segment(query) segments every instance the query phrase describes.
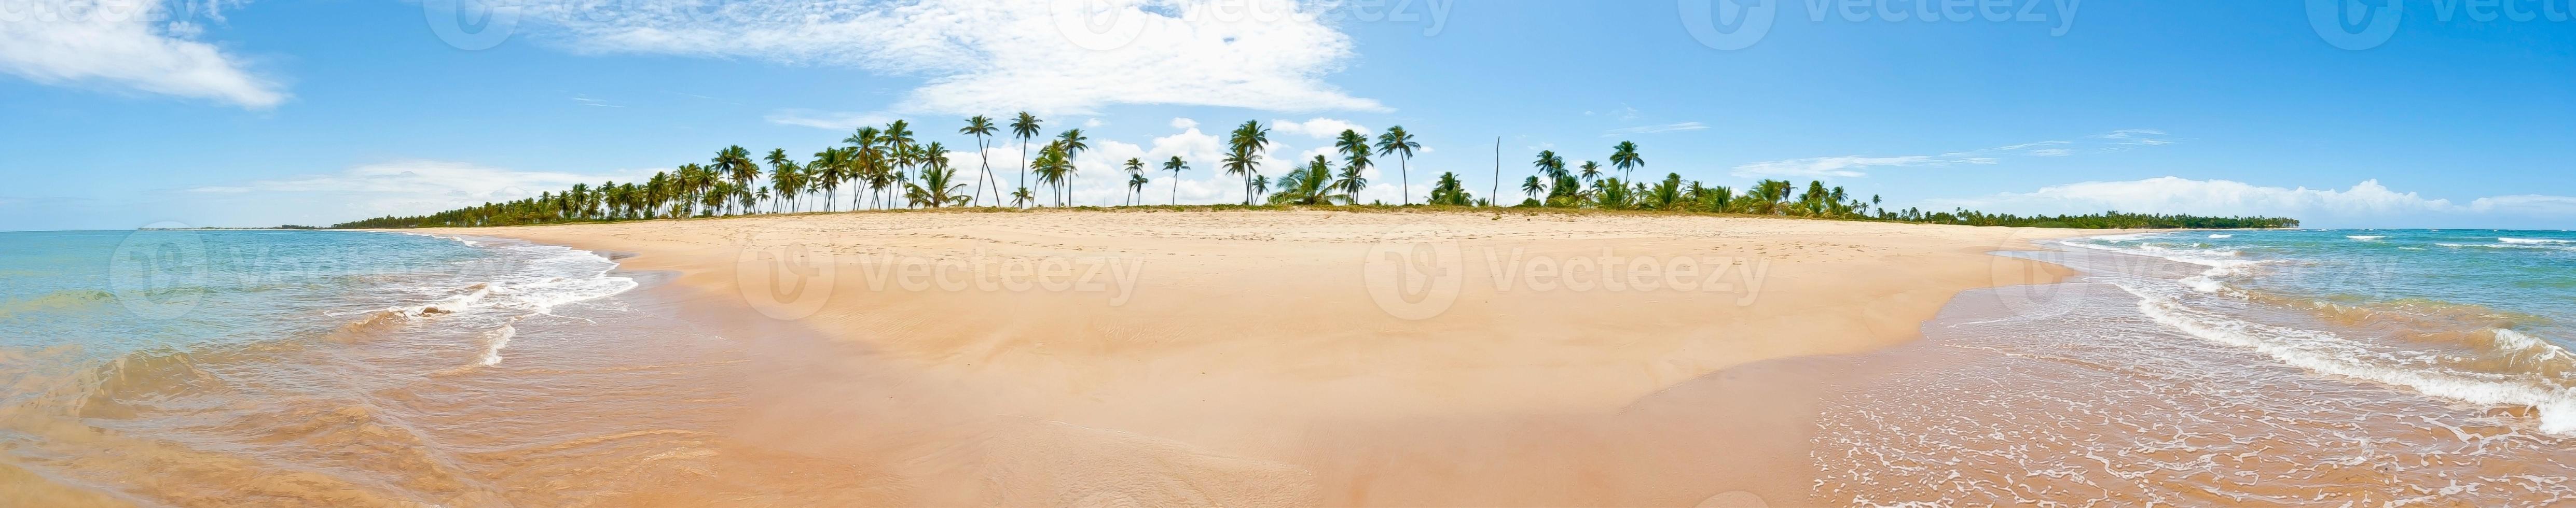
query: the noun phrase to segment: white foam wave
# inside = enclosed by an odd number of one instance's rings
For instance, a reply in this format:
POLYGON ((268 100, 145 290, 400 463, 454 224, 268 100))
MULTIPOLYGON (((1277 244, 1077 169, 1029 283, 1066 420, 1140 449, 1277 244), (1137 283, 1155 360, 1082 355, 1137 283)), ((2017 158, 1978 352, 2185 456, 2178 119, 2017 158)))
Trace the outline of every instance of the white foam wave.
POLYGON ((2213 239, 2226 239, 2231 238, 2235 235, 2229 234, 2212 234, 2207 237, 2213 239))
POLYGON ((2347 238, 2356 241, 2376 241, 2385 239, 2387 236, 2369 235, 2348 235, 2347 238))
POLYGON ((483 336, 483 349, 478 361, 480 366, 487 366, 497 365, 503 358, 499 354, 515 336, 517 332, 515 325, 506 324, 498 328, 485 332, 483 336))
POLYGON ((2565 251, 2576 251, 2576 246, 2565 247, 2545 244, 2472 244, 2450 243, 2439 243, 2435 245, 2457 249, 2462 248, 2514 249, 2560 250, 2565 251))
MULTIPOLYGON (((2405 387, 2428 395, 2478 404, 2531 406, 2540 414, 2540 431, 2556 434, 2576 434, 2576 392, 2565 379, 2555 379, 2542 370, 2499 373, 2452 368, 2471 360, 2447 356, 2434 352, 2370 347, 2330 332, 2278 326, 2241 320, 2185 304, 2184 296, 2157 289, 2151 284, 2112 280, 2112 284, 2140 297, 2139 311, 2155 321, 2198 338, 2257 351, 2276 360, 2308 370, 2405 387)), ((2495 354, 2537 360, 2562 358, 2568 353, 2550 343, 2509 330, 2493 329, 2495 354)))
POLYGON ((2505 237, 2498 237, 2497 241, 2508 244, 2576 244, 2576 240, 2540 239, 2529 239, 2505 237))
POLYGON ((2095 244, 2076 240, 2060 241, 2068 246, 2146 256, 2208 267, 2205 271, 2198 275, 2176 281, 2185 287, 2202 292, 2217 292, 2227 287, 2220 279, 2244 275, 2247 267, 2275 262, 2270 260, 2255 260, 2241 259, 2242 252, 2235 250, 2176 248, 2147 243, 2125 248, 2095 244))

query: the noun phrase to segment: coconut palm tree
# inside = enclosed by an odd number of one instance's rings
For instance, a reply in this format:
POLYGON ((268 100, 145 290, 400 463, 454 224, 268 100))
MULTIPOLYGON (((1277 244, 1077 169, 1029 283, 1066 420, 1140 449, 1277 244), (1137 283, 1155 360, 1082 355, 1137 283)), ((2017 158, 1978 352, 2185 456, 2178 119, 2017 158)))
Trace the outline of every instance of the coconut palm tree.
MULTIPOLYGON (((1038 156, 1031 163, 1031 171, 1035 173, 1041 183, 1052 189, 1059 189, 1059 185, 1070 176, 1072 169, 1060 141, 1051 143, 1040 149, 1038 156)), ((1060 192, 1058 202, 1061 207, 1063 202, 1060 192)))
MULTIPOLYGON (((1438 179, 1431 190, 1429 204, 1437 205, 1466 206, 1473 204, 1473 197, 1463 189, 1463 184, 1454 172, 1444 172, 1438 179)), ((1531 177, 1534 181, 1537 177, 1531 177)))
POLYGON ((1131 203, 1136 204, 1141 204, 1141 194, 1143 186, 1149 183, 1149 179, 1141 172, 1131 173, 1128 183, 1132 194, 1131 203))
POLYGON ((1057 140, 1063 157, 1064 170, 1057 180, 1059 188, 1059 206, 1071 206, 1070 186, 1072 176, 1079 172, 1073 162, 1076 156, 1090 147, 1085 143, 1088 139, 1080 128, 1063 131, 1057 140))
POLYGON ((1610 161, 1614 166, 1622 171, 1621 180, 1628 180, 1633 169, 1644 166, 1645 162, 1639 154, 1637 144, 1629 141, 1623 141, 1614 146, 1614 152, 1610 157, 1610 161))
POLYGON ((1041 133, 1041 123, 1039 119, 1024 111, 1019 113, 1010 126, 1012 133, 1020 142, 1023 154, 1023 169, 1020 180, 1020 188, 1024 193, 1028 187, 1028 174, 1031 168, 1028 153, 1029 142, 1041 133))
POLYGON ((1400 166, 1400 192, 1404 205, 1409 205, 1409 159, 1421 145, 1400 125, 1390 128, 1379 136, 1376 147, 1379 155, 1398 155, 1400 166))
MULTIPOLYGON (((974 136, 978 144, 978 153, 982 160, 982 169, 977 179, 975 191, 972 195, 970 201, 979 204, 985 188, 985 182, 992 177, 989 159, 987 138, 997 132, 997 128, 989 117, 978 115, 967 119, 968 126, 960 129, 958 133, 974 136)), ((999 192, 997 184, 994 188, 995 196, 999 203, 999 192)))
POLYGON ((1346 202, 1355 204, 1359 193, 1368 186, 1368 182, 1363 173, 1365 161, 1359 164, 1349 164, 1344 166, 1338 178, 1331 184, 1336 192, 1340 193, 1346 202))
POLYGON ((1141 186, 1139 182, 1146 168, 1140 158, 1131 158, 1124 164, 1124 168, 1131 176, 1129 183, 1131 188, 1130 194, 1126 196, 1129 200, 1129 205, 1136 205, 1141 199, 1141 186))
POLYGON ((718 151, 710 161, 712 170, 730 180, 735 188, 747 192, 751 188, 750 181, 758 178, 761 168, 754 163, 748 151, 739 145, 734 145, 718 151))
POLYGON ((1336 188, 1331 169, 1331 162, 1324 155, 1317 155, 1302 168, 1291 170, 1276 180, 1279 191, 1268 196, 1267 201, 1272 204, 1318 205, 1329 204, 1337 200, 1333 192, 1336 188))
POLYGON ((1248 121, 1229 134, 1229 154, 1224 163, 1227 175, 1240 175, 1246 178, 1246 205, 1252 204, 1252 196, 1265 192, 1266 185, 1256 185, 1256 180, 1263 184, 1267 184, 1267 178, 1258 174, 1258 161, 1261 151, 1267 149, 1270 144, 1268 137, 1269 130, 1257 121, 1248 121))
MULTIPOLYGON (((870 183, 874 173, 881 169, 882 154, 879 145, 882 132, 875 127, 869 126, 855 129, 854 134, 842 140, 851 145, 851 157, 848 177, 863 184, 870 183)), ((853 210, 861 208, 860 201, 861 190, 854 188, 853 210)))
POLYGON ((833 147, 817 152, 814 161, 808 166, 816 171, 816 178, 809 184, 825 192, 825 212, 833 211, 837 200, 837 188, 852 178, 852 149, 833 147))
POLYGON ((1173 156, 1162 164, 1162 169, 1173 173, 1173 185, 1171 199, 1171 204, 1177 205, 1177 185, 1180 180, 1180 173, 1190 168, 1182 157, 1178 156, 1173 156))
POLYGON ((804 184, 802 168, 782 149, 774 149, 765 158, 771 167, 771 187, 779 201, 773 201, 772 212, 780 211, 776 205, 783 203, 792 204, 804 184))
POLYGON ((1541 192, 1547 190, 1540 177, 1534 175, 1528 177, 1521 186, 1521 190, 1527 195, 1534 199, 1541 197, 1541 192))
POLYGON ((913 205, 935 208, 952 205, 966 204, 972 197, 959 194, 965 191, 967 185, 954 182, 955 170, 948 168, 946 161, 933 161, 922 171, 919 183, 906 182, 906 198, 913 205))
POLYGON ((1586 161, 1579 167, 1581 170, 1580 177, 1587 182, 1598 182, 1601 175, 1600 166, 1598 163, 1591 161, 1586 161))
POLYGON ((1020 187, 1011 194, 1012 202, 1014 206, 1026 206, 1026 204, 1034 200, 1034 195, 1032 190, 1026 187, 1020 187))
POLYGON ((1567 173, 1564 159, 1551 150, 1541 150, 1532 165, 1542 174, 1553 180, 1566 177, 1567 173))

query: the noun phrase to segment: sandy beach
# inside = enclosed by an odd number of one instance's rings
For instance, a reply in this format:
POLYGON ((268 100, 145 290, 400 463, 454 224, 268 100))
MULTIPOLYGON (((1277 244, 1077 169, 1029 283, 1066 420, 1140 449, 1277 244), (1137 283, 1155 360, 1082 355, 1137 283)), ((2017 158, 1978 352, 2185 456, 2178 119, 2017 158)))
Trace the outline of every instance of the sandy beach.
MULTIPOLYGON (((686 318, 756 346, 748 412, 736 419, 737 438, 754 446, 869 472, 837 485, 786 488, 889 504, 1560 505, 1804 504, 1814 473, 1806 455, 1814 401, 1859 374, 1837 356, 1900 345, 1960 290, 2057 281, 2064 268, 1986 254, 2080 231, 1691 216, 1455 213, 1047 211, 1024 213, 866 213, 558 226, 431 230, 424 232, 511 238, 617 253, 626 269, 675 274, 660 290, 686 318)), ((760 484, 806 479, 724 478, 760 484)))

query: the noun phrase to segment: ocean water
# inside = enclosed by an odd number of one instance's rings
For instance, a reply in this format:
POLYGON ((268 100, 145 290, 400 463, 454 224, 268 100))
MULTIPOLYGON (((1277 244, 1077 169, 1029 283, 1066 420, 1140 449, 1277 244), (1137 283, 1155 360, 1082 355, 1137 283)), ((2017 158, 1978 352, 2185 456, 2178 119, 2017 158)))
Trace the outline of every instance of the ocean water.
POLYGON ((81 492, 143 505, 555 505, 668 480, 667 470, 706 467, 688 460, 640 461, 641 456, 699 450, 689 438, 726 410, 722 366, 737 360, 720 338, 700 334, 631 298, 638 281, 598 253, 505 240, 339 231, 0 232, 0 380, 0 490, 81 492))
POLYGON ((1998 288, 1966 292, 1925 329, 1927 341, 1886 355, 1911 365, 1860 385, 1822 414, 1814 457, 1827 473, 1816 487, 1817 499, 1865 504, 2050 504, 2099 499, 2115 504, 2423 506, 2541 506, 2576 501, 2576 356, 2568 350, 2576 293, 2576 236, 2564 232, 2303 230, 2166 232, 2071 239, 2050 245, 2056 252, 2010 253, 2065 264, 2082 272, 2066 284, 1998 288))

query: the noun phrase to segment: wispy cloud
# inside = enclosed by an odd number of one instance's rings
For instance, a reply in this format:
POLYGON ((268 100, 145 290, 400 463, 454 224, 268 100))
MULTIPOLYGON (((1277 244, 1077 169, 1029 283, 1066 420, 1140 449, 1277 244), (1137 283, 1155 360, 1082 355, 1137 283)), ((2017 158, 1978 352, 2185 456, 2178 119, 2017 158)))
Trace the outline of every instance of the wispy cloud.
POLYGON ((1745 178, 1864 178, 1870 168, 1903 167, 1935 167, 2000 164, 2006 157, 2064 157, 2076 155, 2084 150, 2114 151, 2131 147, 2171 144, 2166 140, 2146 136, 2164 136, 2163 131, 2150 129, 2131 129, 2093 135, 2085 138, 2097 141, 2087 143, 2053 140, 2014 144, 1978 150, 1929 155, 1887 156, 1857 155, 1817 157, 1760 162, 1737 166, 1731 174, 1745 178))
POLYGON ((615 104, 581 95, 575 95, 569 99, 575 102, 586 106, 616 108, 623 108, 627 106, 615 104))
MULTIPOLYGON (((203 28, 187 17, 201 14, 210 21, 221 22, 220 7, 238 2, 181 3, 146 0, 118 5, 92 4, 86 13, 66 16, 38 5, 0 6, 0 11, 33 8, 15 13, 28 19, 0 20, 0 71, 41 84, 157 94, 212 100, 252 109, 270 109, 288 99, 283 84, 249 71, 240 58, 208 43, 196 40, 203 28), (202 5, 204 9, 173 12, 173 6, 202 5)), ((57 10, 71 4, 48 3, 57 10)))
POLYGON ((799 109, 787 109, 773 112, 765 117, 766 121, 774 124, 811 127, 830 130, 848 130, 863 126, 883 125, 895 120, 896 116, 883 113, 874 113, 831 112, 799 109))
POLYGON ((1613 129, 1605 132, 1601 137, 1610 137, 1627 135, 1650 134, 1684 131, 1702 130, 1710 128, 1701 122, 1694 121, 1669 124, 1642 126, 1613 129))
POLYGON ((265 201, 319 198, 352 213, 373 215, 429 212, 494 201, 518 199, 565 188, 577 183, 595 183, 612 179, 626 181, 645 172, 637 171, 582 173, 513 170, 460 162, 412 160, 355 166, 338 172, 192 188, 191 193, 238 196, 265 201))
POLYGON ((1113 0, 1103 3, 1044 3, 943 0, 888 2, 873 0, 743 0, 712 7, 696 0, 637 0, 608 8, 592 1, 542 0, 523 9, 546 36, 582 53, 683 55, 723 58, 743 57, 798 64, 846 65, 883 73, 923 77, 924 83, 884 110, 891 113, 989 114, 1024 110, 1045 114, 1097 114, 1102 107, 1120 104, 1159 104, 1231 107, 1276 111, 1388 111, 1379 101, 1351 96, 1324 80, 1354 54, 1352 41, 1310 3, 1292 0, 1168 0, 1113 0), (1052 7, 1087 6, 1108 14, 1059 13, 1052 7), (1222 8, 1236 13, 1247 7, 1261 16, 1209 15, 1222 8), (1094 19, 1112 20, 1106 27, 1085 24, 1094 19))
POLYGON ((2576 196, 2519 195, 2476 198, 2465 204, 2393 190, 2374 180, 2366 180, 2341 190, 2273 187, 2228 180, 2195 180, 2171 176, 2131 181, 2087 182, 2050 186, 2025 193, 2002 193, 1973 198, 1927 200, 1933 208, 1963 207, 1992 211, 2045 214, 2102 212, 2110 210, 2141 213, 2181 213, 2205 215, 2261 215, 2299 217, 2313 226, 2387 226, 2398 220, 2410 225, 2439 225, 2441 221, 2474 215, 2485 219, 2512 217, 2557 221, 2556 227, 2566 227, 2565 217, 2576 216, 2576 196))

